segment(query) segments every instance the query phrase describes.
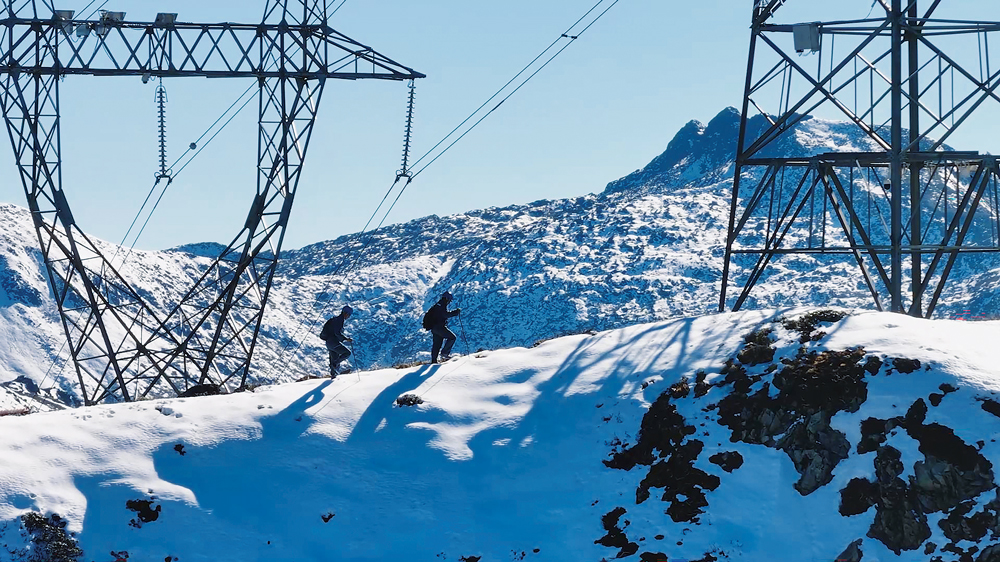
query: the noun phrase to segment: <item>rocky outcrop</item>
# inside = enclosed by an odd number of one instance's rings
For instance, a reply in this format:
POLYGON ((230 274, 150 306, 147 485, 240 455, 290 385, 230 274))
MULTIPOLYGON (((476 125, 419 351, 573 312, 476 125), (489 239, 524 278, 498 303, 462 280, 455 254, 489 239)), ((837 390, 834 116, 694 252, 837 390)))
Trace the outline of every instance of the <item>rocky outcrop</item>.
POLYGON ((858 446, 859 454, 875 450, 875 481, 854 478, 841 492, 841 515, 859 515, 875 505, 877 513, 867 535, 877 539, 898 554, 903 550, 916 550, 931 536, 926 515, 936 512, 947 512, 949 516, 939 523, 952 544, 944 547, 954 552, 960 540, 980 540, 988 529, 996 527, 996 499, 977 515, 966 517, 973 506, 969 501, 994 487, 992 464, 973 447, 954 434, 952 429, 936 423, 925 424, 927 404, 919 398, 910 407, 905 415, 886 420, 867 418, 862 423, 862 439, 858 446), (925 458, 914 463, 912 476, 906 482, 900 476, 904 469, 899 451, 884 444, 888 433, 899 427, 919 443, 918 449, 925 458))
POLYGON ((731 441, 764 445, 786 451, 801 476, 794 487, 805 496, 832 480, 833 469, 842 460, 848 457, 850 445, 843 433, 830 427, 830 419, 839 411, 856 411, 867 397, 867 387, 864 381, 863 348, 840 351, 812 352, 801 351, 794 359, 784 361, 784 367, 774 374, 773 383, 778 392, 772 398, 770 384, 765 382, 760 390, 748 395, 752 379, 738 369, 728 366, 727 383, 731 381, 734 387, 731 393, 719 403, 719 421, 732 431, 731 441))
POLYGON ((899 451, 889 446, 883 446, 878 449, 875 460, 876 484, 878 490, 875 500, 877 511, 874 521, 870 527, 867 536, 877 539, 898 555, 904 550, 915 550, 932 536, 926 517, 915 494, 900 477, 904 469, 899 451))
POLYGON ((612 459, 603 461, 610 468, 630 470, 637 465, 650 466, 649 471, 640 483, 636 491, 636 504, 642 503, 649 498, 651 487, 664 489, 661 499, 671 504, 665 512, 676 522, 684 521, 696 523, 703 510, 708 504, 704 491, 716 489, 720 483, 719 477, 708 474, 693 465, 705 446, 701 441, 687 438, 695 432, 694 427, 685 423, 684 417, 677 412, 670 390, 661 394, 643 417, 638 436, 638 441, 634 446, 613 454, 612 459), (653 450, 659 452, 654 457, 653 450))

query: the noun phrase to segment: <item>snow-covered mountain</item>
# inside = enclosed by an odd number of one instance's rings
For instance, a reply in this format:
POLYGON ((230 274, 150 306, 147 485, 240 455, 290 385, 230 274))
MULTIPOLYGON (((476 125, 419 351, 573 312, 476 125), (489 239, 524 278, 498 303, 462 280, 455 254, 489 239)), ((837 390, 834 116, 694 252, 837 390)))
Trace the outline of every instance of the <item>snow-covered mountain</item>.
POLYGON ((812 309, 751 311, 678 319, 550 340, 536 347, 489 351, 430 365, 264 387, 232 395, 107 405, 0 419, 0 561, 147 562, 270 561, 561 562, 624 560, 635 562, 995 562, 1000 560, 1000 500, 998 492, 1000 389, 995 350, 1000 323, 926 320, 888 313, 812 309))
MULTIPOLYGON (((463 312, 454 324, 460 352, 530 345, 552 337, 716 312, 732 177, 732 161, 740 114, 729 107, 705 125, 692 121, 677 133, 665 152, 642 169, 608 185, 603 192, 574 198, 479 210, 447 217, 431 216, 358 236, 348 236, 283 253, 255 357, 254 382, 288 381, 325 372, 325 351, 316 335, 323 318, 336 313, 345 302, 356 309, 347 329, 356 339, 354 366, 365 368, 393 365, 426 358, 430 341, 419 324, 421 314, 444 290, 451 290, 463 312)), ((18 206, 0 206, 0 334, 0 382, 22 377, 72 393, 75 386, 63 364, 66 358, 58 317, 50 298, 28 213, 18 206)), ((777 263, 758 285, 746 307, 757 308, 813 304, 869 308, 870 298, 851 261, 791 256, 777 263)), ((199 244, 162 252, 133 252, 122 271, 145 293, 163 304, 170 301, 218 248, 212 244, 199 244)), ((1000 312, 1000 264, 991 257, 972 264, 960 262, 937 313, 944 318, 964 310, 990 315, 1000 312)), ((869 149, 868 141, 850 124, 807 118, 776 149, 790 152, 869 149)), ((751 121, 751 127, 762 127, 763 119, 751 121)))

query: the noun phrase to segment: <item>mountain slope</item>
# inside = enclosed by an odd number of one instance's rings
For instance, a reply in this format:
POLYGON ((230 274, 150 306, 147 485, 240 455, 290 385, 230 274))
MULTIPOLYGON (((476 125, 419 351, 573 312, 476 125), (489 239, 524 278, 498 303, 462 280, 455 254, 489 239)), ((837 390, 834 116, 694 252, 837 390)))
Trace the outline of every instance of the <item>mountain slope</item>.
MULTIPOLYGON (((602 193, 561 200, 485 209, 447 217, 428 217, 283 253, 251 372, 254 383, 289 381, 325 372, 326 353, 316 335, 323 320, 349 302, 356 310, 346 329, 356 338, 354 366, 364 368, 383 367, 427 358, 431 339, 419 328, 420 315, 443 291, 450 290, 464 313, 452 324, 459 336, 458 352, 532 345, 539 339, 716 312, 732 178, 732 158, 740 115, 729 107, 706 125, 691 121, 647 167, 608 185, 602 193)), ((57 316, 48 295, 35 238, 26 210, 0 205, 4 284, 0 285, 0 331, 18 335, 0 342, 0 383, 22 375, 62 392, 73 392, 75 377, 64 365, 66 355, 57 316)), ((744 307, 757 308, 812 304, 870 308, 871 298, 850 259, 790 256, 774 263, 744 307)), ((122 272, 161 306, 171 302, 218 248, 210 243, 161 252, 133 252, 122 272)), ((974 317, 1000 312, 1000 262, 991 256, 960 259, 936 314, 947 318, 968 309, 974 317)), ((861 150, 867 141, 848 124, 806 118, 774 150, 823 152, 835 148, 861 150)), ((747 264, 737 259, 733 274, 741 275, 747 264)), ((764 119, 753 119, 750 127, 761 127, 764 119)), ((989 236, 981 228, 975 236, 989 236)))
POLYGON ((1000 424, 995 357, 988 346, 1000 335, 998 322, 931 321, 884 313, 821 311, 760 311, 681 319, 553 340, 532 348, 487 352, 437 365, 269 387, 227 396, 145 402, 0 418, 0 447, 7 452, 0 466, 0 540, 14 561, 30 546, 17 518, 30 513, 61 517, 84 553, 83 560, 388 560, 565 561, 601 559, 799 562, 803 560, 996 560, 998 520, 994 467, 1000 450, 992 435, 1000 424), (401 394, 417 394, 425 402, 412 408, 393 405, 401 394))

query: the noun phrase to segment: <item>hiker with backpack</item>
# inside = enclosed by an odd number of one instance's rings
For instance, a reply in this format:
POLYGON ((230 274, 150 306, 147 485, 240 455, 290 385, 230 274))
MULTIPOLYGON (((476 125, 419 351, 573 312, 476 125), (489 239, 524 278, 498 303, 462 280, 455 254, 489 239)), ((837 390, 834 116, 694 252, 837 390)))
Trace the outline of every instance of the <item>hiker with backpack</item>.
POLYGON ((431 353, 431 363, 437 363, 439 354, 444 361, 448 360, 453 346, 457 339, 456 335, 447 328, 447 319, 460 314, 460 307, 448 312, 447 307, 452 301, 452 294, 446 291, 435 305, 426 312, 423 319, 423 328, 431 332, 433 337, 431 353))
POLYGON ((345 360, 351 355, 351 351, 344 345, 344 342, 353 342, 352 338, 345 336, 344 332, 344 322, 352 315, 353 310, 349 305, 345 305, 342 309, 339 315, 331 318, 325 323, 319 335, 320 338, 325 341, 329 354, 331 378, 335 378, 340 373, 340 363, 345 360))

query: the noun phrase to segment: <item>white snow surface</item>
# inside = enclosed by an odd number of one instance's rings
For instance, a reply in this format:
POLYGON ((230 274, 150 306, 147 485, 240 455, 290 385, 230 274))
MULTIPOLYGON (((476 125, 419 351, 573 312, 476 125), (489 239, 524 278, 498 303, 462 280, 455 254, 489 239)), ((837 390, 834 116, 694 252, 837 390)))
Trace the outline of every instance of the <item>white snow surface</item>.
MULTIPOLYGON (((672 522, 656 490, 639 506, 634 491, 649 469, 617 470, 605 467, 614 439, 634 444, 643 414, 667 387, 704 369, 711 383, 748 333, 765 326, 776 329, 778 359, 793 356, 801 344, 775 320, 807 312, 784 309, 690 317, 550 340, 533 347, 483 352, 437 365, 375 371, 273 386, 230 395, 108 405, 0 418, 0 522, 8 522, 0 543, 19 548, 16 518, 30 510, 64 517, 89 561, 114 560, 106 553, 127 551, 129 561, 411 560, 568 561, 614 559, 619 550, 594 543, 605 534, 600 518, 619 506, 626 510, 619 523, 639 553, 663 553, 671 562, 713 554, 721 560, 790 562, 833 561, 852 540, 863 539, 864 562, 929 560, 921 550, 896 555, 866 534, 876 509, 847 518, 838 514, 839 492, 852 477, 873 478, 874 453, 856 454, 861 419, 903 415, 910 404, 947 383, 959 388, 927 413, 927 421, 948 425, 968 444, 985 441, 980 453, 998 467, 1000 420, 983 410, 976 399, 1000 393, 995 343, 1000 337, 1000 322, 925 320, 887 313, 856 311, 838 323, 819 326, 829 335, 805 345, 812 351, 860 346, 877 357, 919 359, 923 367, 912 374, 867 375, 868 399, 857 413, 840 412, 832 422, 851 442, 851 456, 836 467, 833 482, 804 497, 791 486, 800 476, 782 450, 729 441, 730 433, 705 406, 721 399, 729 389, 715 386, 704 396, 673 401, 705 446, 694 466, 722 478, 698 524, 672 522), (719 451, 739 451, 745 463, 730 475, 707 459, 719 451), (128 500, 146 500, 161 509, 156 520, 142 523, 126 506, 128 500), (395 398, 407 393, 423 397, 423 405, 396 407, 395 398)), ((889 438, 903 454, 906 477, 921 454, 906 433, 889 438)), ((936 524, 940 513, 927 517, 938 546, 947 543, 936 524)))

